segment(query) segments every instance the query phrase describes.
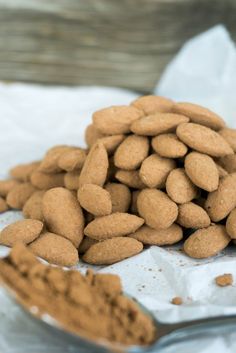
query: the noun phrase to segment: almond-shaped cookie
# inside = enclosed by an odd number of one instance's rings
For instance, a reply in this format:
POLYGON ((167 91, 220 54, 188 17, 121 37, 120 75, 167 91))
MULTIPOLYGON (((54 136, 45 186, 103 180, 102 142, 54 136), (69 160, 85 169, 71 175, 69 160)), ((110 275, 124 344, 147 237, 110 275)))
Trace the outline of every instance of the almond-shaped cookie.
POLYGON ((143 160, 147 157, 149 149, 149 142, 147 137, 142 136, 130 135, 120 144, 116 151, 114 155, 114 162, 115 166, 121 169, 128 170, 134 170, 138 168, 141 164, 143 160))
POLYGON ((74 172, 69 172, 65 173, 64 178, 64 183, 65 187, 69 190, 78 190, 80 185, 79 182, 80 175, 80 171, 72 171, 74 172))
POLYGON ((167 134, 162 134, 157 136, 152 139, 152 146, 155 152, 157 152, 160 156, 168 158, 180 158, 185 156, 188 150, 187 146, 181 141, 178 138, 174 133, 171 133, 167 134))
POLYGON ((0 244, 8 246, 13 246, 17 243, 29 244, 33 241, 39 236, 43 229, 44 224, 40 221, 31 219, 24 219, 26 220, 21 220, 13 223, 9 225, 2 230, 0 234, 0 244))
POLYGON ((177 218, 178 214, 178 208, 176 204, 163 192, 159 190, 153 189, 144 189, 138 194, 137 203, 138 212, 140 216, 144 219, 146 224, 151 227, 155 229, 165 229, 170 227, 174 223, 177 218))
POLYGON ((236 154, 232 154, 232 155, 225 156, 218 159, 218 163, 229 173, 233 173, 236 172, 236 154))
POLYGON ((148 96, 142 96, 137 99, 130 104, 140 110, 144 111, 145 115, 148 115, 160 112, 161 113, 171 112, 172 107, 173 105, 173 101, 169 99, 164 97, 151 95, 146 95, 148 96))
POLYGON ((84 234, 93 239, 98 240, 102 240, 110 238, 124 236, 134 232, 143 225, 144 221, 143 219, 135 215, 127 214, 129 213, 123 213, 117 212, 115 213, 101 217, 95 219, 86 226, 84 230, 84 234))
POLYGON ((1 196, 0 198, 0 213, 6 212, 9 208, 5 200, 5 198, 4 200, 1 196))
POLYGON ((25 218, 28 218, 43 221, 42 202, 45 191, 35 191, 31 196, 26 202, 23 208, 23 214, 25 218))
POLYGON ((132 106, 112 106, 107 108, 99 110, 93 114, 93 123, 96 128, 102 133, 106 135, 110 135, 125 134, 130 132, 130 125, 136 120, 142 117, 144 113, 140 110, 132 106))
POLYGON ((109 192, 111 198, 112 206, 112 213, 119 212, 124 212, 124 213, 128 211, 131 201, 131 193, 128 187, 125 185, 117 183, 109 183, 105 185, 105 189, 109 192))
POLYGON ((99 138, 103 138, 105 135, 100 132, 94 125, 95 124, 92 124, 88 125, 85 131, 85 139, 86 143, 90 149, 95 143, 96 143, 99 138))
POLYGON ((81 169, 85 161, 86 157, 86 152, 84 149, 80 148, 73 148, 75 149, 71 149, 65 152, 59 157, 58 161, 58 165, 61 169, 66 171, 68 172, 72 172, 76 170, 81 169))
POLYGON ((219 183, 219 174, 218 169, 213 159, 208 155, 197 152, 191 152, 186 156, 185 161, 185 171, 188 176, 195 185, 204 190, 210 192, 217 190, 219 183))
POLYGON ((14 209, 22 209, 25 203, 36 190, 34 186, 27 182, 25 183, 19 184, 17 185, 13 188, 11 190, 7 195, 6 201, 9 206, 14 209))
POLYGON ((236 129, 229 128, 225 128, 221 130, 220 129, 219 133, 228 143, 234 151, 235 153, 236 151, 236 129))
POLYGON ((219 188, 215 191, 209 193, 205 204, 205 208, 208 214, 213 222, 218 222, 222 220, 227 217, 232 210, 236 207, 236 172, 220 179, 219 188))
POLYGON ((46 190, 57 187, 63 187, 64 185, 64 177, 65 173, 58 173, 54 174, 52 173, 50 174, 44 173, 38 170, 35 170, 31 175, 30 180, 32 184, 32 185, 41 190, 46 190))
POLYGON ((184 250, 186 254, 193 258, 201 259, 210 257, 214 256, 227 247, 227 246, 231 240, 226 231, 225 226, 221 225, 213 225, 206 228, 200 229, 195 232, 185 241, 184 246, 184 250))
POLYGON ((34 162, 26 164, 21 164, 14 167, 10 169, 10 174, 13 178, 23 182, 27 182, 30 181, 30 177, 33 172, 39 167, 40 163, 41 162, 35 161, 37 162, 34 162))
POLYGON ((228 234, 232 239, 236 239, 236 208, 232 210, 229 215, 226 222, 226 229, 228 234))
POLYGON ((175 224, 172 224, 169 228, 165 229, 154 229, 146 225, 143 226, 134 233, 129 235, 129 237, 133 238, 143 243, 143 244, 152 245, 164 246, 165 245, 171 245, 176 243, 180 241, 183 237, 183 231, 181 227, 175 224))
POLYGON ((84 184, 95 184, 101 186, 103 186, 106 180, 109 165, 107 152, 103 144, 101 143, 97 143, 92 146, 92 147, 85 161, 82 169, 80 174, 79 183, 80 187, 84 184))
POLYGON ((143 250, 143 244, 135 239, 127 237, 115 237, 117 238, 108 239, 104 241, 99 242, 91 246, 84 255, 82 259, 86 262, 90 264, 99 265, 107 265, 112 264, 118 262, 135 255, 139 253, 143 250))
POLYGON ((141 189, 146 188, 146 186, 142 181, 139 174, 139 170, 130 171, 124 170, 118 170, 115 174, 115 178, 122 183, 130 187, 131 188, 137 189, 141 189))
POLYGON ((183 102, 179 103, 175 103, 172 108, 172 111, 178 114, 186 115, 186 116, 190 118, 190 121, 198 124, 206 126, 214 130, 219 130, 225 127, 225 123, 223 119, 215 113, 208 109, 199 105, 191 103, 183 102))
POLYGON ((168 158, 160 157, 160 156, 156 154, 152 154, 144 160, 142 164, 140 169, 139 174, 141 180, 147 187, 152 188, 161 188, 165 187, 166 180, 169 174, 172 170, 176 168, 176 162, 173 160, 168 158))
POLYGON ((16 186, 20 184, 22 184, 18 181, 13 179, 9 179, 5 180, 0 180, 0 196, 5 198, 10 191, 16 186))
POLYGON ((185 172, 186 171, 182 168, 177 168, 170 172, 167 179, 166 184, 166 189, 167 193, 171 199, 175 202, 179 204, 182 204, 191 201, 196 198, 199 194, 199 189, 192 182, 185 172))
POLYGON ((211 222, 210 218, 207 213, 203 208, 198 205, 191 202, 190 202, 183 204, 179 205, 179 210, 178 217, 176 222, 185 228, 191 228, 195 229, 204 228, 210 226, 211 222))
POLYGON ((64 188, 54 188, 46 192, 43 198, 43 216, 48 230, 53 233, 61 235, 68 239, 77 247, 78 247, 83 238, 84 218, 81 208, 77 200, 75 195, 70 191, 64 188))
POLYGON ((170 113, 157 113, 155 114, 146 116, 132 123, 131 127, 131 131, 136 134, 138 135, 151 136, 155 136, 164 133, 173 132, 176 130, 177 126, 183 123, 187 123, 189 120, 188 118, 182 115, 170 113))
POLYGON ((192 123, 185 123, 178 126, 176 133, 179 139, 185 143, 186 145, 199 152, 207 154, 213 157, 221 157, 227 155, 234 154, 233 150, 224 138, 215 131, 207 127, 198 124, 192 123))
POLYGON ((106 190, 99 186, 94 184, 85 184, 80 188, 79 189, 77 195, 79 202, 82 208, 96 216, 102 216, 109 215, 112 211, 112 205, 110 193, 106 190))
POLYGON ((67 267, 73 266, 77 264, 79 259, 78 252, 74 245, 67 239, 57 234, 48 232, 44 233, 37 239, 29 245, 30 250, 37 256, 42 258, 52 264, 55 264, 61 266, 69 266, 67 267))

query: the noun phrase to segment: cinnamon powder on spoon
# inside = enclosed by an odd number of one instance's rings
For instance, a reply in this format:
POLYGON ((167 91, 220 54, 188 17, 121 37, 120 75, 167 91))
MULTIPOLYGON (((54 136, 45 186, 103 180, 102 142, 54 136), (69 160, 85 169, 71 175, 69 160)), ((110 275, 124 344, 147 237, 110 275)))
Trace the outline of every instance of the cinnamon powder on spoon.
POLYGON ((38 309, 37 316, 41 316, 46 313, 56 320, 63 328, 71 332, 90 339, 104 339, 113 343, 120 343, 126 345, 147 345, 153 342, 155 338, 155 327, 153 321, 148 315, 144 314, 135 302, 122 294, 122 289, 120 279, 118 276, 110 274, 95 274, 89 269, 85 276, 76 270, 67 271, 62 268, 49 266, 42 263, 22 244, 18 244, 13 247, 9 256, 0 261, 0 277, 3 282, 14 291, 18 300, 30 311, 33 307, 38 309))

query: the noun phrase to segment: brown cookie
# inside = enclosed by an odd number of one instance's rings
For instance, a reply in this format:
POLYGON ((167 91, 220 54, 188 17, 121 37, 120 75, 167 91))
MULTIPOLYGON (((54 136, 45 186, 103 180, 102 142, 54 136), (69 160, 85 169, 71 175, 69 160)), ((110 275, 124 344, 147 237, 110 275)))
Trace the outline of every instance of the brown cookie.
POLYGON ((108 191, 97 185, 91 184, 84 184, 78 191, 77 196, 80 204, 82 208, 96 216, 102 216, 109 215, 112 211, 112 205, 110 193, 108 191))
POLYGON ((131 127, 131 131, 136 134, 138 135, 151 136, 155 136, 161 134, 170 132, 174 132, 179 124, 186 123, 190 120, 185 116, 171 113, 157 113, 152 115, 146 116, 132 123, 131 127))
POLYGON ((227 219, 226 224, 226 230, 228 234, 232 239, 236 239, 236 208, 234 208, 230 213, 227 219))
POLYGON ((5 198, 7 195, 15 186, 20 185, 20 182, 16 180, 10 179, 6 180, 0 180, 0 196, 5 198))
POLYGON ((165 245, 171 245, 176 243, 180 241, 183 237, 183 232, 181 227, 175 224, 172 224, 169 228, 165 229, 159 229, 159 230, 148 227, 150 226, 145 225, 143 226, 134 233, 130 234, 129 237, 133 238, 143 243, 143 244, 154 245, 162 246, 165 245))
POLYGON ((115 237, 117 238, 108 239, 104 241, 96 243, 89 248, 82 258, 85 262, 96 265, 107 265, 115 263, 135 255, 141 252, 143 248, 143 244, 135 239, 125 237, 115 237))
POLYGON ((114 160, 115 166, 121 169, 128 170, 134 170, 138 168, 141 164, 143 160, 147 157, 149 149, 149 142, 147 137, 132 135, 130 135, 123 141, 117 149, 114 155, 114 160))
POLYGON ((204 190, 211 192, 217 190, 219 183, 219 174, 218 169, 213 159, 208 155, 197 152, 191 152, 186 156, 185 161, 185 171, 188 176, 195 185, 204 190))
POLYGON ((77 264, 79 260, 78 252, 72 242, 65 238, 57 234, 47 232, 42 234, 41 236, 29 245, 30 250, 37 256, 42 258, 52 264, 55 264, 61 266, 73 266, 77 264))
POLYGON ((45 192, 43 191, 35 191, 26 202, 24 205, 23 210, 23 214, 25 218, 28 218, 43 221, 42 202, 43 197, 45 192))
POLYGON ((84 184, 95 184, 101 186, 103 186, 106 180, 108 168, 109 165, 107 152, 103 144, 99 143, 95 143, 88 154, 80 174, 79 183, 80 187, 84 184))
POLYGON ((80 171, 72 171, 74 172, 69 172, 65 173, 64 178, 64 183, 65 187, 69 190, 77 190, 79 189, 79 185, 80 171))
POLYGON ((31 183, 26 182, 26 183, 19 184, 14 187, 7 195, 6 201, 9 206, 14 209, 22 209, 27 200, 29 199, 32 194, 36 191, 35 187, 30 184, 31 183))
POLYGON ((171 133, 167 134, 162 134, 157 136, 152 139, 152 146, 155 152, 157 152, 160 156, 168 158, 180 158, 186 155, 188 149, 186 145, 178 139, 178 138, 174 133, 171 133))
POLYGON ((113 107, 106 108, 98 111, 93 114, 93 123, 96 128, 102 133, 108 135, 126 134, 130 132, 130 126, 135 120, 139 119, 143 116, 143 112, 135 107, 129 106, 111 106, 113 107))
POLYGON ((27 182, 30 181, 30 177, 33 172, 39 167, 40 163, 41 162, 35 161, 37 162, 34 162, 26 164, 21 164, 14 167, 10 169, 10 174, 13 178, 23 182, 27 182))
POLYGON ((168 176, 166 183, 166 189, 167 193, 171 199, 175 202, 179 204, 182 204, 191 201, 196 198, 197 198, 198 194, 199 194, 198 189, 192 182, 185 172, 186 171, 182 168, 177 168, 179 169, 173 169, 168 176))
POLYGON ((178 217, 176 222, 182 226, 186 228, 194 228, 192 229, 204 228, 210 226, 211 222, 210 218, 207 213, 203 208, 198 205, 191 202, 190 202, 180 205, 179 206, 179 210, 178 217))
POLYGON ((186 116, 191 119, 189 120, 192 122, 198 124, 203 125, 210 128, 214 130, 219 130, 225 127, 225 123, 223 119, 215 113, 208 109, 199 105, 191 103, 184 102, 182 103, 175 103, 172 108, 172 111, 178 114, 181 114, 186 116))
POLYGON ((87 155, 85 150, 81 148, 76 148, 74 149, 70 149, 62 154, 59 158, 58 160, 58 164, 59 168, 68 172, 73 172, 73 171, 81 169, 85 161, 87 155))
POLYGON ((8 246, 12 246, 19 242, 26 244, 28 244, 35 240, 40 234, 42 231, 44 226, 42 222, 37 220, 27 219, 23 220, 21 220, 11 224, 6 227, 1 231, 0 236, 0 244, 8 246))
POLYGON ((200 229, 195 232, 185 241, 184 245, 184 249, 185 253, 191 257, 200 259, 203 258, 207 258, 215 255, 225 248, 229 243, 231 239, 227 234, 224 226, 220 225, 213 225, 206 228, 200 229))
POLYGON ((140 192, 138 196, 137 201, 138 212, 143 219, 145 220, 146 224, 155 229, 165 229, 170 227, 175 221, 178 215, 178 208, 176 204, 163 192, 159 190, 153 189, 145 189, 140 192))
POLYGON ((78 247, 83 238, 84 219, 83 215, 82 210, 76 198, 71 191, 63 188, 55 188, 46 192, 43 198, 43 215, 47 228, 49 231, 63 236, 70 240, 76 247, 78 247))
POLYGON ((109 192, 111 198, 112 206, 112 213, 119 212, 124 212, 124 213, 128 211, 131 201, 131 193, 129 189, 126 185, 115 183, 109 183, 105 185, 105 189, 109 192))
POLYGON ((131 188, 138 189, 142 189, 146 187, 146 186, 142 181, 139 175, 139 171, 137 170, 132 171, 122 170, 118 170, 115 174, 115 178, 122 183, 130 187, 131 188))
POLYGON ((145 115, 148 115, 156 113, 164 113, 171 112, 172 107, 173 105, 173 101, 169 99, 164 97, 151 95, 146 95, 148 96, 142 96, 137 99, 131 103, 131 105, 137 108, 145 113, 145 115))
POLYGON ((224 138, 215 131, 207 127, 198 124, 190 123, 186 123, 179 125, 176 131, 178 138, 186 144, 186 145, 199 152, 207 154, 213 157, 221 157, 227 155, 233 154, 233 150, 224 138))
POLYGON ((96 240, 102 240, 114 237, 119 237, 127 235, 134 232, 143 225, 144 221, 142 218, 126 213, 122 213, 118 212, 109 215, 97 218, 88 224, 84 230, 85 235, 96 240))
POLYGON ((156 154, 152 154, 144 160, 142 164, 139 172, 140 178, 145 185, 150 188, 164 188, 165 186, 166 180, 169 174, 176 166, 176 164, 174 160, 162 157, 156 154))
POLYGON ((223 129, 219 131, 219 133, 228 143, 234 151, 235 153, 236 151, 236 129, 227 128, 223 128, 223 129))
POLYGON ((208 214, 213 222, 218 222, 222 220, 229 215, 229 214, 236 206, 236 192, 235 194, 236 186, 236 172, 220 179, 219 188, 215 192, 209 193, 205 204, 205 208, 208 214))
POLYGON ((63 187, 64 185, 64 177, 65 173, 47 174, 42 172, 38 170, 35 170, 31 175, 30 180, 32 184, 32 185, 41 190, 46 190, 57 187, 63 187))

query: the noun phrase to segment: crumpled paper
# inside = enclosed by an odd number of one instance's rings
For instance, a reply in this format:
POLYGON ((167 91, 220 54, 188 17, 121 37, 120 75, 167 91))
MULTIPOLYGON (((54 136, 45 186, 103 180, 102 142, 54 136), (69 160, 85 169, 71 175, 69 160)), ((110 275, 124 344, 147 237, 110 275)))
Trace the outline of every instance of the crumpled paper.
MULTIPOLYGON (((6 177, 8 168, 16 164, 41 158, 44 152, 53 145, 66 143, 84 146, 83 131, 91 120, 92 112, 105 106, 116 104, 126 104, 135 99, 137 94, 129 91, 112 88, 90 87, 69 88, 65 87, 47 87, 18 84, 7 85, 0 83, 0 148, 1 152, 0 167, 0 178, 6 177)), ((222 288, 217 287, 213 281, 216 276, 225 273, 232 273, 236 281, 235 247, 231 247, 212 259, 200 260, 190 259, 180 251, 180 245, 171 247, 151 247, 136 256, 113 265, 105 267, 97 267, 97 271, 115 273, 121 276, 125 291, 136 298, 150 310, 160 321, 173 322, 223 314, 236 313, 236 303, 235 286, 222 288), (180 306, 173 306, 169 301, 175 296, 181 296, 185 303, 180 306)), ((168 66, 154 92, 178 100, 185 100, 203 104, 221 114, 230 126, 236 126, 234 115, 236 104, 234 97, 236 85, 236 53, 234 45, 224 27, 218 26, 189 41, 168 66)), ((32 352, 43 353, 82 352, 78 347, 62 342, 29 321, 17 305, 12 302, 4 292, 0 290, 0 351, 7 353, 19 353, 32 352)), ((163 353, 179 352, 184 353, 227 353, 236 351, 236 334, 230 332, 223 336, 205 338, 201 340, 186 342, 166 348, 163 353)), ((6 225, 22 217, 20 212, 10 212, 0 215, 0 230, 6 225)), ((6 255, 9 251, 6 247, 0 246, 0 256, 6 255)), ((84 264, 80 264, 76 267, 84 272, 88 266, 84 264)))

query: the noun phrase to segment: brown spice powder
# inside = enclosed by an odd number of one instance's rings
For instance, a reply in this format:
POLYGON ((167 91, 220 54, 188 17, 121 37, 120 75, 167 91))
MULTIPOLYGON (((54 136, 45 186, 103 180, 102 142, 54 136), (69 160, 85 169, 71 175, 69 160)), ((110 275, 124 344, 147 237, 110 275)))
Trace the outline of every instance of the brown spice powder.
POLYGON ((114 343, 120 343, 126 345, 147 345, 153 342, 155 338, 155 327, 152 319, 141 311, 136 303, 123 295, 119 276, 108 274, 94 274, 90 269, 85 276, 76 270, 66 271, 61 268, 49 266, 41 263, 23 244, 18 244, 13 247, 9 256, 4 259, 0 260, 0 278, 5 284, 16 292, 18 299, 23 305, 29 309, 33 306, 38 308, 38 316, 47 313, 59 322, 61 326, 68 330, 81 336, 93 339, 102 338, 114 343))
POLYGON ((217 276, 215 279, 216 284, 221 287, 229 286, 233 284, 233 278, 232 274, 228 273, 229 274, 225 274, 217 276))

